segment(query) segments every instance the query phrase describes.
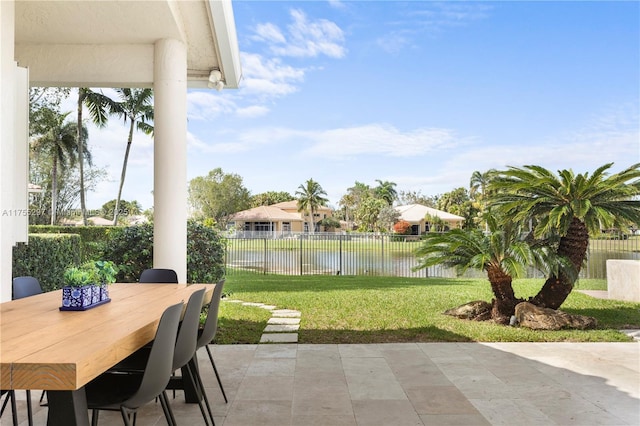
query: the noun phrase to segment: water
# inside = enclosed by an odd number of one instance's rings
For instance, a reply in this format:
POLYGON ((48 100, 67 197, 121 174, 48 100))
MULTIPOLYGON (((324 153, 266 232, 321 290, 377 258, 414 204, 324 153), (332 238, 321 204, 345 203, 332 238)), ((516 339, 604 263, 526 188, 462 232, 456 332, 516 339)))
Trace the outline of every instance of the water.
MULTIPOLYGON (((410 277, 444 277, 451 278, 456 277, 455 270, 439 266, 413 271, 418 262, 412 253, 398 252, 385 253, 378 250, 348 251, 301 249, 303 250, 288 250, 270 249, 268 250, 230 250, 227 254, 227 267, 271 274, 300 275, 310 274, 395 276, 410 277)), ((640 259, 640 252, 616 251, 591 251, 588 255, 587 261, 580 274, 580 278, 593 278, 606 279, 606 259, 640 259)), ((463 276, 468 277, 486 277, 485 273, 481 271, 470 270, 463 276)), ((528 273, 528 278, 542 278, 544 274, 532 269, 528 273)))

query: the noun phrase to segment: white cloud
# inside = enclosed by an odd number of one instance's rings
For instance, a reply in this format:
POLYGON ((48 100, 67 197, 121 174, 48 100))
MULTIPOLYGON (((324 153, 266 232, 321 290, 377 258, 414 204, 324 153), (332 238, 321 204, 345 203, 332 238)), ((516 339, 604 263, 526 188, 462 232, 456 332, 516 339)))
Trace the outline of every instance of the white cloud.
POLYGON ((287 27, 287 31, 283 32, 279 27, 272 23, 258 24, 251 39, 267 43, 271 52, 278 56, 305 57, 315 57, 323 55, 334 58, 341 58, 345 56, 347 51, 344 45, 345 40, 343 31, 338 25, 331 21, 324 19, 309 19, 305 13, 298 9, 292 9, 290 13, 292 21, 287 27))
POLYGON ((390 125, 372 124, 364 126, 328 130, 308 135, 313 145, 303 153, 307 155, 336 159, 365 154, 379 154, 394 157, 412 157, 419 156, 434 150, 451 149, 463 141, 451 130, 434 128, 418 129, 407 132, 403 132, 390 125))

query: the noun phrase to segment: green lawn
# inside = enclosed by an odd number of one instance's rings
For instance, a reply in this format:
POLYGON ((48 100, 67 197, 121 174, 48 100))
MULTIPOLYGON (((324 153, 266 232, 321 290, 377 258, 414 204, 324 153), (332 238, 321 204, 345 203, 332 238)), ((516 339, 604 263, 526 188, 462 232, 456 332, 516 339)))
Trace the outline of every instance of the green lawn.
MULTIPOLYGON (((629 341, 628 337, 617 330, 621 328, 640 328, 640 304, 597 299, 574 291, 560 309, 566 312, 592 316, 598 320, 598 329, 592 330, 534 331, 522 328, 501 326, 486 322, 475 322, 457 319, 441 313, 446 310, 473 300, 492 300, 488 281, 481 279, 463 279, 350 276, 296 276, 239 274, 227 276, 225 291, 228 298, 275 305, 279 308, 296 309, 302 312, 299 343, 341 343, 495 341, 629 341)), ((267 310, 228 303, 223 299, 220 310, 220 320, 217 342, 225 344, 242 343, 257 343, 270 315, 267 310)), ((514 286, 517 296, 525 298, 534 295, 544 282, 540 279, 517 280, 514 286)), ((581 280, 575 289, 607 289, 605 280, 581 280)))

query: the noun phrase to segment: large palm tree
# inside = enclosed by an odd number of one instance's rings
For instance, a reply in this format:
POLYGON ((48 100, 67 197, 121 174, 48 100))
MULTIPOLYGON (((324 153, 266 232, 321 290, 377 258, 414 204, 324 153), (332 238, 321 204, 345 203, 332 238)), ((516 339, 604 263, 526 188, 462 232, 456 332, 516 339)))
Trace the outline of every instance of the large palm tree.
POLYGON ((312 179, 308 179, 305 184, 301 184, 295 194, 298 199, 298 211, 309 212, 311 223, 311 233, 315 233, 315 224, 314 215, 318 207, 327 205, 328 199, 324 197, 328 194, 323 189, 320 184, 312 179))
MULTIPOLYGON (((48 108, 44 108, 39 111, 40 116, 48 123, 48 130, 38 138, 34 140, 33 145, 34 150, 45 155, 51 159, 51 226, 57 223, 58 200, 59 192, 58 185, 59 168, 74 167, 77 157, 77 151, 78 145, 76 142, 77 128, 77 124, 72 122, 65 122, 70 112, 61 114, 48 108)), ((91 158, 86 146, 86 130, 81 144, 87 153, 85 156, 90 163, 91 158)))
POLYGON ((557 269, 558 264, 553 252, 544 246, 531 244, 527 239, 527 234, 522 232, 522 227, 512 222, 498 222, 495 215, 486 214, 486 220, 491 232, 484 232, 478 229, 456 229, 441 233, 429 233, 425 235, 423 243, 415 252, 419 259, 419 264, 414 269, 420 269, 440 264, 455 269, 459 275, 470 269, 486 271, 494 297, 492 301, 491 318, 498 323, 507 324, 515 311, 515 306, 525 300, 516 297, 512 285, 513 279, 524 276, 528 266, 534 266, 545 271, 557 269))
MULTIPOLYGON (((83 124, 83 107, 86 106, 88 110, 93 123, 99 127, 105 127, 108 121, 108 115, 116 112, 120 109, 117 103, 107 96, 100 92, 95 92, 88 88, 78 88, 77 115, 77 123, 83 124)), ((83 223, 86 227, 87 221, 85 193, 84 172, 85 149, 82 141, 86 138, 86 128, 82 125, 78 125, 76 142, 78 146, 79 179, 81 208, 83 223)))
POLYGON ((129 122, 129 130, 127 144, 124 157, 119 186, 113 217, 113 226, 117 225, 121 198, 132 141, 134 130, 136 128, 148 135, 153 135, 154 128, 152 124, 154 116, 153 101, 153 92, 151 88, 141 89, 120 88, 116 90, 121 100, 119 103, 120 111, 116 113, 120 115, 124 118, 125 123, 129 122))
POLYGON ((397 198, 397 192, 395 188, 396 183, 388 181, 383 181, 376 178, 378 185, 374 190, 375 194, 380 198, 384 200, 390 207, 393 203, 397 198))
POLYGON ((612 174, 607 173, 613 164, 609 163, 598 168, 592 173, 576 174, 571 170, 560 170, 557 175, 539 166, 510 167, 493 178, 490 185, 492 190, 490 203, 499 208, 504 215, 515 221, 534 224, 534 237, 539 238, 555 234, 560 237, 556 250, 557 255, 567 259, 573 267, 572 271, 560 269, 555 273, 551 273, 538 294, 530 300, 533 304, 558 310, 570 293, 585 259, 589 243, 589 234, 599 232, 602 228, 622 227, 640 223, 640 163, 631 166, 618 173, 612 174))

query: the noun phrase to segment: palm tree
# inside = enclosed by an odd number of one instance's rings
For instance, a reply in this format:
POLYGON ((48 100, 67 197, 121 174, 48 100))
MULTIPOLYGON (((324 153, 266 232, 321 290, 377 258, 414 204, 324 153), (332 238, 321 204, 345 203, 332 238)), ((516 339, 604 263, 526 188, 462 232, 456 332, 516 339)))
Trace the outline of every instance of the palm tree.
POLYGON ((396 183, 388 181, 382 181, 376 178, 376 182, 378 182, 378 186, 374 190, 375 194, 380 198, 387 202, 390 207, 393 203, 397 198, 397 192, 395 188, 396 183))
POLYGON ((116 90, 122 100, 119 103, 120 111, 116 113, 123 117, 125 122, 129 121, 129 133, 123 163, 118 193, 116 200, 113 218, 113 226, 117 225, 121 197, 125 179, 127 166, 134 130, 136 128, 148 135, 153 135, 154 128, 150 123, 154 119, 153 98, 153 93, 152 89, 137 89, 121 88, 116 90))
MULTIPOLYGON (((65 169, 67 166, 74 167, 77 157, 77 150, 78 146, 76 143, 77 127, 77 123, 69 122, 65 122, 70 112, 61 114, 48 108, 44 108, 39 111, 40 116, 48 122, 48 130, 34 141, 34 149, 50 157, 52 162, 51 173, 51 226, 57 223, 58 200, 59 191, 58 186, 58 180, 59 167, 65 169)), ((82 142, 83 149, 87 150, 86 144, 87 140, 85 130, 82 142)), ((89 162, 92 162, 88 151, 86 157, 89 162)))
MULTIPOLYGON (((487 189, 491 180, 496 173, 496 169, 491 169, 485 172, 474 171, 470 179, 469 195, 471 199, 475 199, 476 201, 474 206, 479 210, 478 216, 483 216, 486 206, 487 189)), ((485 230, 488 229, 485 223, 485 230)))
POLYGON ((322 189, 320 184, 312 179, 308 179, 305 184, 301 184, 295 194, 298 198, 298 211, 309 211, 311 220, 311 233, 315 233, 315 226, 314 215, 318 207, 325 206, 329 199, 322 197, 328 194, 322 189))
POLYGON ((491 318, 498 323, 507 324, 515 311, 515 306, 525 299, 516 298, 512 285, 512 280, 525 275, 527 266, 534 265, 546 270, 555 266, 554 258, 545 247, 530 245, 526 240, 526 235, 521 232, 521 227, 513 223, 498 223, 494 215, 487 215, 486 219, 491 232, 486 233, 476 228, 469 230, 456 229, 441 233, 429 233, 424 236, 424 241, 415 253, 419 258, 419 264, 414 269, 421 269, 439 264, 452 268, 460 275, 470 268, 485 271, 495 298, 492 301, 491 318))
MULTIPOLYGON (((99 127, 106 126, 108 119, 108 114, 114 113, 119 110, 118 104, 107 96, 99 92, 95 92, 88 88, 78 88, 77 115, 77 123, 83 123, 83 106, 87 107, 93 123, 99 127)), ((87 137, 85 125, 78 125, 76 141, 78 148, 79 179, 81 208, 83 223, 86 227, 87 223, 85 194, 84 173, 84 150, 83 139, 87 137)))
POLYGON ((640 223, 640 163, 635 164, 620 172, 610 175, 606 172, 614 163, 609 163, 598 168, 593 173, 575 174, 570 170, 559 171, 557 175, 539 166, 512 167, 499 173, 491 182, 491 204, 499 208, 503 215, 521 223, 532 223, 534 227, 534 236, 538 238, 555 234, 560 238, 556 250, 557 255, 567 259, 573 267, 571 271, 561 269, 550 275, 537 295, 530 300, 532 304, 557 310, 570 294, 585 259, 589 242, 589 234, 599 232, 601 228, 620 227, 640 223))

